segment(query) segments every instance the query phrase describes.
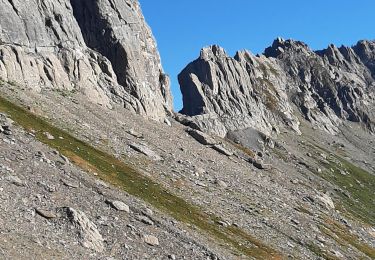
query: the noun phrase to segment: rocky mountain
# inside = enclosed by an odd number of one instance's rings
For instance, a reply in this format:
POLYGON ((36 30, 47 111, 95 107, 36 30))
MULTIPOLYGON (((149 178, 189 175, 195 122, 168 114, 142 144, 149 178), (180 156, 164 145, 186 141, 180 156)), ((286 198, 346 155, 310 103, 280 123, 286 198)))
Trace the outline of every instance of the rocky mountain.
POLYGON ((254 55, 247 51, 239 51, 232 59, 220 46, 212 46, 202 49, 199 58, 188 65, 179 75, 179 80, 183 97, 183 108, 181 113, 191 117, 183 120, 201 129, 223 136, 229 132, 249 128, 254 128, 269 135, 282 129, 293 129, 296 133, 300 133, 300 114, 314 126, 333 134, 338 133, 340 124, 344 121, 358 122, 371 131, 375 131, 375 113, 374 109, 375 95, 375 73, 374 69, 375 41, 361 41, 352 47, 337 47, 333 45, 322 51, 313 51, 304 43, 292 40, 284 40, 279 38, 261 55, 254 55))
POLYGON ((168 76, 163 72, 158 51, 150 29, 146 23, 137 0, 69 0, 59 1, 47 0, 43 1, 31 0, 24 1, 12 0, 0 0, 0 76, 3 80, 21 85, 36 91, 51 89, 57 91, 76 91, 84 93, 91 101, 110 107, 115 103, 120 103, 124 106, 141 114, 156 119, 162 119, 173 110, 168 76))
POLYGON ((247 51, 240 51, 232 59, 218 46, 205 47, 197 60, 188 65, 179 77, 184 100, 183 114, 173 113, 168 78, 162 70, 156 45, 136 0, 0 0, 0 259, 200 259, 204 260, 237 259, 375 259, 375 156, 374 122, 375 42, 363 41, 350 48, 330 46, 324 51, 313 51, 302 42, 278 39, 261 55, 254 55, 247 51))

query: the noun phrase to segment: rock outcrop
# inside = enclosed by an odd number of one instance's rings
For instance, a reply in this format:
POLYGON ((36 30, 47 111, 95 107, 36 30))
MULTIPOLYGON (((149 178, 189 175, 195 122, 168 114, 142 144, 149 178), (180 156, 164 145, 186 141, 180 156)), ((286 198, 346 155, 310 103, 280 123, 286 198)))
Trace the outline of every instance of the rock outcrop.
POLYGON ((273 45, 265 50, 264 55, 254 55, 247 51, 238 51, 234 58, 228 56, 220 46, 212 46, 202 49, 199 58, 187 66, 179 75, 179 81, 183 97, 183 108, 181 113, 187 116, 179 118, 196 128, 224 136, 229 132, 250 128, 254 128, 268 135, 278 132, 280 128, 293 129, 296 133, 300 133, 300 114, 315 126, 334 134, 338 132, 338 128, 343 120, 347 120, 361 123, 371 131, 375 130, 374 96, 375 82, 375 42, 367 41, 360 41, 354 48, 342 47, 338 48, 332 45, 325 50, 313 52, 305 43, 292 40, 284 40, 280 38, 274 41, 273 45))
POLYGON ((110 107, 113 103, 120 103, 132 110, 155 119, 162 119, 172 111, 172 100, 169 87, 169 77, 163 72, 155 41, 150 30, 143 17, 139 4, 137 0, 64 0, 56 1, 48 0, 44 1, 30 0, 25 1, 13 0, 0 0, 0 76, 3 80, 25 86, 33 90, 51 89, 61 91, 79 91, 85 94, 91 101, 110 107))
POLYGON ((77 229, 81 238, 81 242, 84 247, 91 249, 98 252, 102 252, 104 249, 104 240, 102 236, 99 232, 96 225, 88 218, 84 212, 78 211, 72 208, 64 208, 63 210, 65 211, 68 217, 71 222, 77 229))

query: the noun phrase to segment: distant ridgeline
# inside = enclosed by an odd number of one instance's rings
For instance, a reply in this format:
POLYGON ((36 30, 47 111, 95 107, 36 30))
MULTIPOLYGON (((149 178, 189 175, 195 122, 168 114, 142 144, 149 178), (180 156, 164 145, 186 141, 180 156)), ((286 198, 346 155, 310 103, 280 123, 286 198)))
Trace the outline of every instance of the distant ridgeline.
POLYGON ((254 55, 246 51, 237 52, 234 58, 228 56, 220 46, 212 46, 202 49, 199 58, 188 65, 179 75, 179 81, 183 97, 183 108, 181 113, 190 117, 180 117, 180 121, 209 132, 224 136, 229 132, 249 128, 253 128, 270 135, 283 129, 293 129, 296 133, 300 133, 300 114, 314 126, 333 134, 337 133, 342 122, 346 120, 360 123, 370 131, 375 131, 374 91, 375 87, 375 41, 361 41, 352 47, 338 47, 331 45, 325 50, 313 51, 304 43, 292 40, 284 40, 279 38, 273 42, 272 46, 266 49, 263 55, 254 55))

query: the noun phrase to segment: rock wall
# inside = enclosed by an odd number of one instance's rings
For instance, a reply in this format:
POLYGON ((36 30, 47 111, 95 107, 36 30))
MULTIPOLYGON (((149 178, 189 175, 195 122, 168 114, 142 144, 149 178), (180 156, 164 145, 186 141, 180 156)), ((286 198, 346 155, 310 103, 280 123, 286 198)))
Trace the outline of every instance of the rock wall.
POLYGON ((48 89, 83 92, 91 101, 110 106, 115 102, 146 116, 156 119, 162 119, 172 111, 172 99, 169 86, 169 77, 164 74, 155 42, 150 29, 144 19, 138 1, 134 0, 61 0, 57 1, 49 0, 40 1, 36 0, 0 0, 0 77, 4 80, 28 87, 37 91, 48 89))
POLYGON ((375 42, 363 41, 351 48, 330 46, 325 50, 314 52, 304 43, 292 40, 276 39, 272 46, 266 49, 263 55, 254 55, 247 51, 238 51, 234 58, 228 56, 220 46, 212 46, 202 49, 199 58, 188 65, 179 75, 179 81, 183 97, 183 108, 181 113, 187 116, 183 120, 199 128, 223 136, 229 132, 249 128, 254 128, 270 136, 274 132, 278 132, 280 128, 293 129, 296 133, 300 133, 300 114, 315 126, 334 134, 338 132, 343 119, 361 123, 371 131, 375 130, 374 92, 375 88, 375 42))

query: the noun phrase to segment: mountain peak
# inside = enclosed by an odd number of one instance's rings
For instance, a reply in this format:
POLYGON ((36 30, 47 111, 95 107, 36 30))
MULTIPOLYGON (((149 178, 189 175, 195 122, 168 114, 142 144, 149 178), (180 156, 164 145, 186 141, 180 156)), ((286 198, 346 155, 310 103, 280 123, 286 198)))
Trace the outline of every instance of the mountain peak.
POLYGON ((227 53, 226 52, 223 48, 218 45, 211 45, 201 49, 200 55, 200 59, 207 60, 215 59, 219 58, 223 58, 228 57, 227 53))
POLYGON ((289 39, 285 40, 282 38, 278 37, 278 38, 274 40, 271 46, 265 49, 264 54, 264 55, 268 57, 272 57, 276 58, 277 57, 285 52, 295 52, 301 50, 310 51, 308 45, 300 41, 296 41, 292 39, 289 39))
POLYGON ((331 43, 326 50, 313 52, 304 42, 289 39, 277 38, 270 47, 265 50, 265 56, 254 56, 246 51, 238 51, 234 59, 220 59, 228 56, 221 47, 213 46, 204 49, 201 53, 203 60, 212 60, 210 64, 204 63, 199 59, 193 62, 182 71, 179 76, 184 105, 183 112, 189 111, 188 116, 197 116, 203 114, 216 115, 215 120, 202 119, 206 122, 197 122, 204 130, 211 131, 223 136, 229 131, 238 130, 251 127, 268 134, 272 132, 274 128, 290 128, 299 133, 299 114, 315 126, 333 134, 337 133, 341 124, 345 121, 360 122, 370 130, 375 131, 375 115, 370 108, 374 103, 370 86, 375 85, 375 52, 374 43, 370 41, 361 41, 354 48, 337 47, 331 43))

